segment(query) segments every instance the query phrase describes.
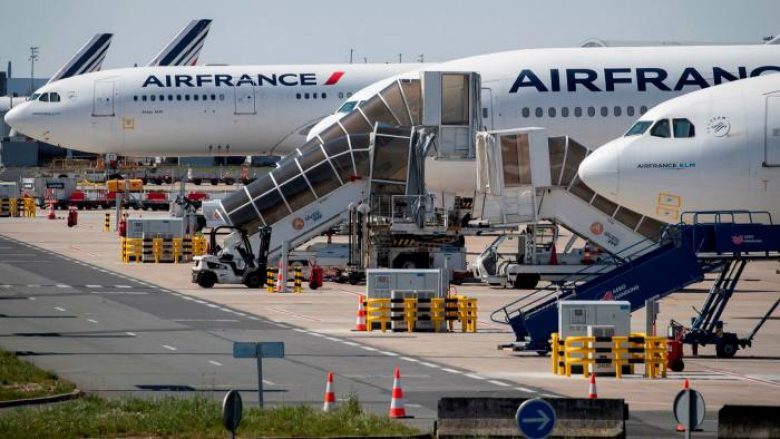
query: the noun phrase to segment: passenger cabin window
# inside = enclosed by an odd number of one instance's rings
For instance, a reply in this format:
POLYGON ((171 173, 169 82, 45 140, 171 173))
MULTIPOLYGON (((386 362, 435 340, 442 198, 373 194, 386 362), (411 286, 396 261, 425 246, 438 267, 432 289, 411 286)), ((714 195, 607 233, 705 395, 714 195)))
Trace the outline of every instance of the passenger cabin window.
POLYGON ((537 107, 535 111, 535 115, 538 119, 539 118, 543 117, 543 109, 539 107, 537 107))
POLYGON ((636 136, 644 134, 648 128, 653 122, 647 121, 637 121, 625 134, 626 137, 631 136, 636 136))
POLYGON ((530 117, 530 110, 528 107, 524 107, 522 110, 522 117, 526 118, 530 117))
POLYGON ((695 136, 695 128, 693 124, 687 119, 683 118, 674 118, 673 121, 673 130, 675 138, 689 138, 695 136))
POLYGON ((582 116, 582 108, 580 107, 575 107, 574 110, 574 116, 578 118, 582 116))
POLYGON ((634 113, 635 111, 633 106, 628 106, 626 109, 626 114, 629 116, 634 116, 634 113))
POLYGON ((659 137, 663 138, 667 138, 671 137, 670 127, 668 119, 662 119, 655 123, 652 128, 650 132, 651 136, 659 137))
POLYGON ((565 118, 569 116, 569 108, 567 107, 563 107, 561 110, 561 116, 565 118))

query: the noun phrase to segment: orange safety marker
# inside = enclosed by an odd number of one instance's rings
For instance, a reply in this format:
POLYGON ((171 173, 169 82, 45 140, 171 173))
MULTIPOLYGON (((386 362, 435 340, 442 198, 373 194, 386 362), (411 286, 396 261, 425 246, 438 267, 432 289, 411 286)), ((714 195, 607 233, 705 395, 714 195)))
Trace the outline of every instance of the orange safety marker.
POLYGON ((404 405, 403 397, 403 393, 400 382, 400 372, 399 367, 396 367, 394 373, 394 378, 391 396, 391 400, 389 412, 389 418, 406 418, 407 416, 404 405))
POLYGON ((283 291, 282 278, 282 263, 281 258, 278 263, 277 277, 276 282, 275 288, 275 292, 279 293, 283 291))
POLYGON ((592 373, 590 377, 589 388, 588 398, 591 399, 597 399, 598 397, 596 385, 596 382, 595 373, 592 373))
POLYGON ((333 409, 336 403, 335 394, 333 388, 333 384, 334 378, 332 372, 328 372, 325 392, 324 397, 323 412, 328 412, 333 409))
POLYGON ((50 202, 49 205, 48 219, 51 220, 55 220, 56 218, 56 214, 54 204, 53 202, 50 202))
POLYGON ((364 306, 364 297, 361 293, 359 296, 359 302, 355 326, 354 331, 367 331, 366 318, 366 310, 364 306))

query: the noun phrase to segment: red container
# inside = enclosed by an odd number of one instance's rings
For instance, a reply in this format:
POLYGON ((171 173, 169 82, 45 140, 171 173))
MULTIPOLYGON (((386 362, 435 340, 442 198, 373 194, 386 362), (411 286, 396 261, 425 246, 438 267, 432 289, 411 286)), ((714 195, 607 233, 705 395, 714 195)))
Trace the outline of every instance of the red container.
POLYGON ((120 237, 126 237, 127 221, 126 219, 122 219, 119 223, 118 232, 120 237))
POLYGON ((324 277, 324 271, 322 267, 314 264, 311 268, 310 273, 309 286, 313 291, 323 285, 324 277))
POLYGON ((76 207, 72 206, 69 209, 67 219, 67 223, 68 227, 72 227, 77 225, 78 217, 78 211, 76 207))
POLYGON ((669 339, 667 342, 667 368, 671 370, 676 372, 680 372, 684 370, 683 351, 683 344, 681 340, 669 339))

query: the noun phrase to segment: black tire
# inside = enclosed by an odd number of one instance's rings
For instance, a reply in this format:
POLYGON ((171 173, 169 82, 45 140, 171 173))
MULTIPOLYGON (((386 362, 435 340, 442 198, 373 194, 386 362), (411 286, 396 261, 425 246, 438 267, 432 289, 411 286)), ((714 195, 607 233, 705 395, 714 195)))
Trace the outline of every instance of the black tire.
POLYGON ((244 283, 247 287, 252 288, 259 288, 264 285, 265 279, 258 271, 253 271, 244 276, 244 283))
POLYGON ((202 179, 200 178, 194 178, 192 181, 194 185, 199 186, 202 184, 202 179))
POLYGON ((224 178, 224 184, 231 186, 235 184, 235 180, 232 178, 224 178))
POLYGON ((315 290, 319 288, 321 286, 316 282, 310 282, 309 285, 310 289, 315 290))
POLYGON ((200 273, 197 279, 197 284, 203 288, 212 288, 216 284, 217 278, 216 274, 209 271, 200 273))
POLYGON ((514 288, 521 289, 531 289, 535 288, 539 281, 541 277, 537 274, 518 274, 513 284, 514 288))
POLYGON ((211 178, 210 181, 211 185, 216 186, 219 184, 219 179, 215 178, 211 178))
POLYGON ((173 182, 173 178, 170 176, 165 176, 163 179, 164 183, 167 184, 171 184, 173 182))
POLYGON ((682 372, 684 369, 684 365, 685 367, 684 361, 681 359, 675 359, 670 365, 670 369, 675 372, 682 372))
POLYGON ((716 344, 716 356, 720 358, 730 358, 734 357, 738 349, 738 345, 735 341, 729 340, 723 340, 716 344))

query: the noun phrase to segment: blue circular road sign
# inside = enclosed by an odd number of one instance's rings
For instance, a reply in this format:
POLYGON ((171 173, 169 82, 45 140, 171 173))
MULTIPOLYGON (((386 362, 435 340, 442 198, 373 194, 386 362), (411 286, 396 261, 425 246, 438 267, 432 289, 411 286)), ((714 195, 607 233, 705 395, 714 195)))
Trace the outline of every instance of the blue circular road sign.
POLYGON ((556 414, 554 408, 546 401, 542 399, 536 398, 527 400, 520 405, 516 413, 515 419, 520 432, 527 438, 532 439, 543 439, 548 437, 554 428, 556 421, 556 414))

